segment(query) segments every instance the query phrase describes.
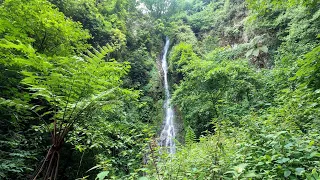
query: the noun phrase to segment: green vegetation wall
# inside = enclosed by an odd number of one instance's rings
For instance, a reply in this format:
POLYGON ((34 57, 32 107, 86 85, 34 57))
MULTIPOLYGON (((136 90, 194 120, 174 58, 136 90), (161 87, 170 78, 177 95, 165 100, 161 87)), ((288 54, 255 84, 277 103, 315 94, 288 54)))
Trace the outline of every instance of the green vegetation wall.
POLYGON ((0 80, 1 84, 0 99, 0 142, 0 179, 45 179, 49 178, 64 179, 74 179, 79 178, 94 179, 102 171, 106 178, 119 178, 129 176, 142 166, 144 156, 149 139, 154 135, 156 129, 154 125, 161 121, 161 84, 156 62, 156 57, 161 49, 161 35, 152 24, 152 20, 138 9, 135 2, 119 1, 59 1, 33 0, 29 1, 11 0, 0 1, 0 80))
POLYGON ((213 0, 144 0, 138 1, 120 0, 0 0, 0 179, 199 179, 319 179, 320 143, 319 135, 320 115, 319 109, 320 91, 319 77, 320 67, 320 3, 316 0, 213 0), (170 38, 170 51, 168 55, 172 103, 184 129, 177 137, 186 137, 180 142, 176 141, 176 154, 159 153, 156 137, 161 127, 163 112, 162 105, 164 96, 159 63, 165 36, 170 38))
POLYGON ((169 55, 170 72, 173 89, 173 102, 185 127, 185 144, 179 144, 177 153, 173 156, 167 156, 160 154, 161 160, 157 163, 149 164, 148 178, 156 177, 166 179, 319 179, 319 163, 319 85, 318 78, 320 19, 320 5, 318 1, 263 1, 225 0, 209 1, 194 0, 192 1, 182 1, 173 15, 169 16, 167 21, 168 27, 167 33, 172 41, 172 48, 169 55))

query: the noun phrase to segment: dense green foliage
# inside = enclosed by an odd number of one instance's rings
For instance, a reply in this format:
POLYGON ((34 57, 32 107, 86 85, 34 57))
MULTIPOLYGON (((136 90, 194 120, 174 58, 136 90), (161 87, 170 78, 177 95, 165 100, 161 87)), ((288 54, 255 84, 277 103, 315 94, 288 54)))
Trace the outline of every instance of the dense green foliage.
MULTIPOLYGON (((33 0, 29 1, 11 0, 1 1, 0 50, 1 85, 0 102, 1 121, 0 150, 0 179, 30 179, 34 177, 41 179, 51 178, 66 179, 74 179, 84 177, 94 179, 101 170, 108 170, 108 177, 118 178, 127 176, 142 165, 144 153, 141 149, 145 149, 149 138, 153 136, 155 124, 160 121, 161 101, 157 102, 161 97, 161 86, 156 68, 156 64, 153 59, 159 50, 160 40, 152 40, 161 37, 150 35, 158 31, 151 27, 149 31, 145 31, 143 25, 127 30, 129 25, 137 22, 139 16, 144 16, 139 10, 135 8, 135 4, 123 1, 59 1, 33 0)), ((143 23, 147 24, 148 17, 144 18, 143 23)))
POLYGON ((0 0, 0 179, 200 179, 304 179, 315 180, 320 178, 320 11, 320 3, 316 0, 144 0, 0 0), (163 118, 163 95, 160 60, 165 35, 170 38, 170 50, 168 54, 169 76, 178 132, 176 140, 176 154, 168 154, 159 149, 157 139, 163 118))
POLYGON ((155 164, 150 163, 149 178, 155 177, 167 179, 318 179, 320 170, 319 163, 320 158, 319 139, 319 73, 318 63, 320 55, 319 46, 320 23, 319 10, 320 5, 318 1, 252 1, 220 0, 209 2, 194 0, 191 7, 187 3, 181 4, 182 11, 171 16, 169 35, 173 41, 169 58, 171 78, 174 91, 173 96, 173 102, 178 110, 179 116, 183 121, 185 129, 185 146, 181 145, 177 153, 172 156, 159 155, 162 159, 155 164))

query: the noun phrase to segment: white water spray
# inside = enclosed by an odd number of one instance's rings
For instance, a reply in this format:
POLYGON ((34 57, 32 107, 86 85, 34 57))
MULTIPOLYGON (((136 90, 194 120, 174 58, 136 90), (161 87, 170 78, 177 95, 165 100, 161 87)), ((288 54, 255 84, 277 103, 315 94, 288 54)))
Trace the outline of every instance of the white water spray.
POLYGON ((173 121, 174 119, 174 111, 171 105, 170 104, 170 95, 167 75, 168 71, 167 59, 166 58, 169 46, 170 41, 168 37, 166 37, 166 42, 164 47, 164 51, 162 59, 162 67, 164 74, 164 78, 165 98, 164 106, 165 112, 164 126, 163 128, 160 137, 160 146, 168 148, 168 152, 172 153, 171 154, 175 153, 175 145, 174 141, 175 135, 175 130, 173 121))

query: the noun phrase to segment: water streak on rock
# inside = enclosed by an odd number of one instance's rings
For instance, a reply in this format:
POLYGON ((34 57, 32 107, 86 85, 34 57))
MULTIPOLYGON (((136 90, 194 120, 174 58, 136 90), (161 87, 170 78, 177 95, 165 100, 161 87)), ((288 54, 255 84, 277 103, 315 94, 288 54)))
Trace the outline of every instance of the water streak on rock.
POLYGON ((165 98, 164 107, 165 111, 164 126, 160 135, 160 146, 168 148, 168 152, 173 154, 174 152, 175 154, 175 145, 174 141, 175 135, 174 121, 173 123, 174 117, 174 111, 171 105, 170 104, 170 98, 171 100, 170 94, 168 80, 168 69, 167 60, 166 58, 170 42, 169 38, 167 36, 166 38, 166 42, 164 47, 164 51, 161 63, 162 63, 162 67, 164 74, 164 78, 165 98))

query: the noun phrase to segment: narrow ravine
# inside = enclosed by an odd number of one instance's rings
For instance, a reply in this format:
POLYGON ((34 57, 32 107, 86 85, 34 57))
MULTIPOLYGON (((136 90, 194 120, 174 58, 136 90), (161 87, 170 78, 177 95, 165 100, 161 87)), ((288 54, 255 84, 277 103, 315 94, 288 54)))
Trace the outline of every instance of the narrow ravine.
POLYGON ((167 36, 166 38, 166 42, 164 47, 162 61, 161 61, 164 74, 164 80, 165 96, 164 109, 165 111, 164 126, 161 132, 160 137, 160 143, 159 141, 160 146, 165 147, 167 148, 169 153, 175 153, 175 145, 174 140, 175 136, 174 117, 174 111, 170 103, 171 96, 170 95, 168 80, 168 67, 167 58, 166 58, 170 42, 169 38, 167 36))

